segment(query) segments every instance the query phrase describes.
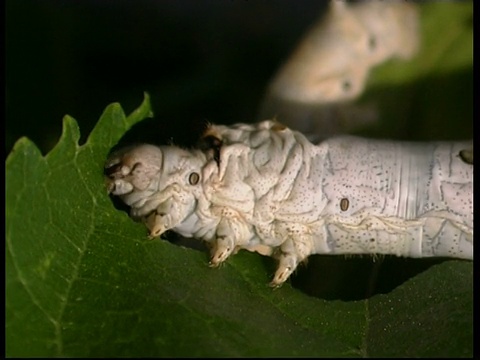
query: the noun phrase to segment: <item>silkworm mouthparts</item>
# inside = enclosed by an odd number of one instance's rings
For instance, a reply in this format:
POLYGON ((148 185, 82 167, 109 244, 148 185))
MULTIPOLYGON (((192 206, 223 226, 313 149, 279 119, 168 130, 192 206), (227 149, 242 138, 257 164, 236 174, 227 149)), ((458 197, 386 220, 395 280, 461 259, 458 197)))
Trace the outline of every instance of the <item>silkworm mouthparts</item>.
POLYGON ((115 190, 115 181, 109 178, 105 178, 105 185, 107 189, 107 193, 110 194, 115 190))
POLYGON ((116 162, 118 163, 107 164, 105 165, 104 174, 109 177, 112 178, 115 173, 119 172, 123 165, 121 162, 116 162))

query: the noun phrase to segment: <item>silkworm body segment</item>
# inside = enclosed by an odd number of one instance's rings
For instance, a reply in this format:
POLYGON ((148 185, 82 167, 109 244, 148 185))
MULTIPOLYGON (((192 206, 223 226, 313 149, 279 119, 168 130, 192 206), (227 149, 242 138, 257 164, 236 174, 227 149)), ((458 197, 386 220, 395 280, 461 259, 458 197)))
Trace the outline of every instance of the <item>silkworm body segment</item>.
POLYGON ((214 152, 195 150, 188 151, 173 146, 157 147, 146 145, 130 148, 112 155, 106 165, 110 192, 131 206, 131 215, 144 221, 154 238, 171 229, 185 236, 203 239, 212 245, 211 266, 217 266, 240 248, 276 257, 279 264, 271 285, 280 286, 302 261, 312 254, 391 254, 414 257, 445 256, 473 260, 473 165, 458 155, 472 145, 468 142, 413 143, 373 140, 350 136, 335 137, 314 145, 301 134, 270 120, 254 124, 239 124, 231 126, 211 126, 206 135, 218 139, 214 152))

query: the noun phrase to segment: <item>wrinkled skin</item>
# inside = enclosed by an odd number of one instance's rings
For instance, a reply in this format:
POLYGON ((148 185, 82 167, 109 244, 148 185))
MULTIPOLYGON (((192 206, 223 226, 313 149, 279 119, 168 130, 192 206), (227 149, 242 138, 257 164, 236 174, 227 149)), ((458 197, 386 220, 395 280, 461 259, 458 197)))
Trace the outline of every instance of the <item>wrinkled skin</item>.
POLYGON ((353 137, 337 137, 314 146, 301 134, 272 121, 265 121, 253 125, 211 126, 204 135, 209 145, 200 150, 184 150, 177 147, 142 145, 125 149, 112 154, 105 165, 109 192, 121 198, 131 209, 132 217, 142 220, 150 231, 151 238, 159 236, 170 229, 186 237, 194 237, 208 242, 212 248, 211 264, 216 267, 240 248, 276 257, 279 263, 271 285, 278 286, 288 279, 297 266, 311 254, 366 254, 377 253, 416 257, 429 256, 445 256, 473 259, 473 161, 469 162, 469 143, 430 143, 420 144, 369 140, 353 137))
POLYGON ((212 247, 211 266, 217 266, 224 261, 235 251, 242 248, 270 255, 272 248, 260 245, 252 226, 235 211, 224 205, 229 199, 222 199, 219 189, 223 186, 218 177, 218 164, 214 159, 197 150, 188 151, 172 146, 157 147, 150 145, 124 148, 111 155, 105 165, 109 193, 120 197, 131 209, 131 216, 144 222, 149 230, 152 239, 171 229, 185 237, 194 237, 207 241, 212 247))

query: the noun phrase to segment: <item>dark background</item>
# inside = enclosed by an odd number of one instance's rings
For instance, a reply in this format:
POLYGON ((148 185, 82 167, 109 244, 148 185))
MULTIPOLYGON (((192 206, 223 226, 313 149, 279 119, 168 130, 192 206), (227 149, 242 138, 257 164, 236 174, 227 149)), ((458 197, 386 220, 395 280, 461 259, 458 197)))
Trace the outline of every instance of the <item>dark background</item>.
POLYGON ((277 69, 290 53, 301 36, 320 15, 327 2, 312 0, 293 1, 287 0, 264 1, 146 0, 122 1, 90 0, 6 0, 6 154, 20 136, 26 136, 35 142, 44 153, 54 146, 61 132, 62 117, 67 113, 77 120, 84 140, 107 105, 112 102, 120 102, 127 114, 141 103, 144 90, 150 93, 156 118, 147 125, 151 139, 143 137, 140 141, 160 141, 173 137, 176 142, 189 141, 198 135, 198 127, 209 121, 219 123, 247 122, 255 120, 266 85, 277 69))

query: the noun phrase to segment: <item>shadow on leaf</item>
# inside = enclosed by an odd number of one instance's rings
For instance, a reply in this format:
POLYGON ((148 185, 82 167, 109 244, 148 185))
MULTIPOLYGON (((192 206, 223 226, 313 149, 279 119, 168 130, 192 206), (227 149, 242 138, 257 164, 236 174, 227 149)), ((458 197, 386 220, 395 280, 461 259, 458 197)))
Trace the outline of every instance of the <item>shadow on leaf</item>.
POLYGON ((372 256, 354 257, 319 255, 313 255, 308 258, 307 266, 300 266, 291 279, 292 286, 311 296, 327 300, 336 300, 351 301, 367 299, 378 294, 386 294, 402 284, 409 279, 427 270, 432 266, 444 262, 446 258, 433 258, 415 259, 392 256, 381 256, 374 258, 372 256))

